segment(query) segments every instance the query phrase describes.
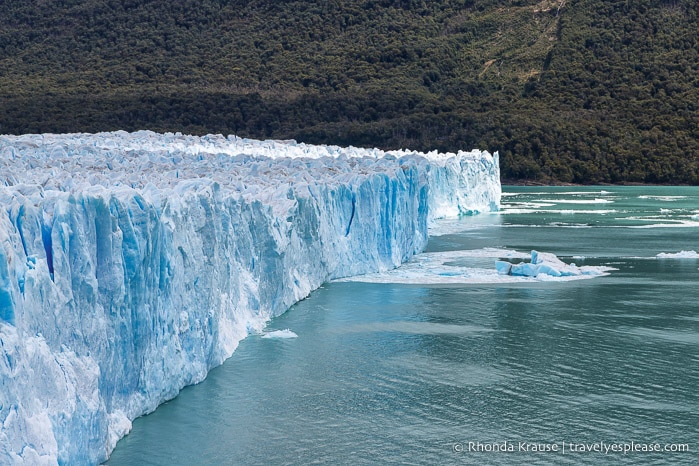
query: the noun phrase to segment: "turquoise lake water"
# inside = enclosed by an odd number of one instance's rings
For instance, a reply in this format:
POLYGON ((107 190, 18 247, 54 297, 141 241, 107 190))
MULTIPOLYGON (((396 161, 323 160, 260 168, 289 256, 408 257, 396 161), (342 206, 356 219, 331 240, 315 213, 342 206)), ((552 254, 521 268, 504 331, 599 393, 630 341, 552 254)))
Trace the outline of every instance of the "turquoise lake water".
POLYGON ((107 465, 387 464, 699 464, 699 254, 699 187, 505 187, 501 212, 438 222, 426 253, 397 271, 327 284, 271 323, 266 331, 290 329, 298 338, 264 338, 256 334, 243 341, 232 357, 199 385, 184 389, 178 397, 134 422, 132 433, 120 441, 107 465), (583 279, 536 279, 496 275, 495 260, 499 257, 515 263, 532 250, 553 253, 565 262, 600 268, 601 275, 583 279), (533 452, 533 448, 559 451, 533 452))

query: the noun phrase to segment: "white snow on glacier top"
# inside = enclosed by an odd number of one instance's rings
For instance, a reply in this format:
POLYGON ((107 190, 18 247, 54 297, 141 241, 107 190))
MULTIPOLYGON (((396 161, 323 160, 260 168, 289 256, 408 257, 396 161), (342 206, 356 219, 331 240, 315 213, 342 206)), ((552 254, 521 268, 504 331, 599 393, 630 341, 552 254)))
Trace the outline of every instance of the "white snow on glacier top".
MULTIPOLYGON (((143 174, 156 175, 146 181, 157 183, 159 187, 205 176, 226 181, 247 176, 254 176, 258 182, 270 181, 276 185, 280 180, 313 182, 318 181, 308 170, 319 167, 313 163, 293 163, 292 159, 335 159, 340 161, 367 158, 373 161, 387 157, 421 156, 441 166, 454 156, 478 158, 486 153, 476 150, 470 152, 444 153, 434 151, 427 153, 404 150, 385 151, 375 148, 371 149, 299 143, 293 140, 256 140, 231 136, 214 135, 196 136, 169 133, 161 134, 145 131, 130 133, 119 131, 93 134, 58 134, 0 135, 0 181, 6 185, 40 182, 47 189, 71 190, 75 186, 55 177, 61 174, 69 178, 83 177, 88 183, 112 186, 140 184, 144 182, 143 174), (275 169, 259 166, 254 162, 266 159, 276 160, 285 158, 291 159, 288 164, 277 164, 275 169), (221 155, 229 156, 236 163, 233 171, 223 173, 214 170, 227 162, 221 155)), ((354 163, 338 165, 324 173, 332 178, 350 173, 355 169, 380 171, 383 167, 374 165, 357 167, 354 163)))
POLYGON ((317 185, 333 186, 356 182, 357 178, 377 173, 391 176, 406 168, 396 160, 409 160, 420 165, 444 168, 442 173, 430 172, 431 201, 430 218, 454 217, 466 213, 498 210, 500 194, 498 155, 478 150, 457 153, 421 152, 402 150, 391 151, 299 143, 295 141, 258 140, 218 135, 194 136, 170 133, 160 134, 145 130, 132 133, 118 131, 103 133, 0 135, 0 186, 13 187, 24 195, 43 197, 46 191, 117 195, 132 195, 134 189, 147 200, 157 205, 170 195, 207 189, 215 182, 223 192, 239 196, 248 201, 258 200, 273 207, 278 214, 283 214, 288 207, 287 197, 290 187, 297 192, 307 189, 312 197, 317 185))

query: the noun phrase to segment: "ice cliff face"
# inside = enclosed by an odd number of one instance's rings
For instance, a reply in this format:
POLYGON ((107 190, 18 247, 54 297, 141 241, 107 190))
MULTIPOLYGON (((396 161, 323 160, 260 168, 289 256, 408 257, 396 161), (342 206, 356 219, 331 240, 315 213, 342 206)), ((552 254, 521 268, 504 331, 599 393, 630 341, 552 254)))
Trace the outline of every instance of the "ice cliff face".
POLYGON ((0 464, 95 464, 107 458, 117 440, 127 433, 134 418, 151 411, 189 384, 197 383, 232 354, 240 340, 329 279, 393 268, 426 246, 428 224, 433 217, 497 209, 500 195, 498 159, 486 153, 426 154, 331 147, 211 136, 200 138, 169 134, 116 132, 101 134, 0 136, 0 410, 0 464))

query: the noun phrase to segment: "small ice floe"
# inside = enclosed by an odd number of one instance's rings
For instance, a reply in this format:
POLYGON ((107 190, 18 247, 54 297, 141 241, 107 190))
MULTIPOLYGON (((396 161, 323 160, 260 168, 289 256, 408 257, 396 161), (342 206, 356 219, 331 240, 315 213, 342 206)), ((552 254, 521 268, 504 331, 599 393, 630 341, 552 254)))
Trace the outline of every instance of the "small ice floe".
POLYGON ((496 268, 499 274, 504 275, 536 277, 541 275, 555 277, 590 276, 601 276, 613 268, 602 266, 576 266, 575 263, 567 264, 562 261, 552 253, 544 253, 533 250, 531 253, 531 262, 527 262, 513 263, 505 261, 496 261, 496 268))
POLYGON ((699 259, 699 253, 693 250, 688 251, 684 250, 674 253, 660 253, 656 255, 657 258, 662 259, 699 259))
POLYGON ((552 203, 557 204, 605 204, 614 203, 614 201, 607 199, 596 198, 594 199, 549 199, 541 200, 540 202, 552 203))
POLYGON ((688 197, 686 196, 672 196, 668 195, 664 196, 660 195, 642 195, 637 197, 640 199, 646 199, 662 201, 668 202, 672 202, 678 200, 686 199, 688 197))
POLYGON ((283 339, 296 338, 299 336, 288 328, 283 330, 277 330, 273 331, 263 334, 262 338, 270 338, 283 339))
POLYGON ((607 275, 609 271, 618 269, 606 266, 586 266, 578 267, 573 264, 565 264, 552 254, 534 252, 532 263, 515 263, 506 261, 526 260, 532 257, 529 253, 497 248, 484 248, 477 250, 467 250, 436 252, 420 254, 398 268, 384 272, 343 278, 334 281, 342 282, 389 283, 411 285, 437 286, 463 284, 491 284, 522 283, 542 281, 567 281, 592 278, 607 275), (532 274, 521 273, 524 268, 528 268, 532 274))

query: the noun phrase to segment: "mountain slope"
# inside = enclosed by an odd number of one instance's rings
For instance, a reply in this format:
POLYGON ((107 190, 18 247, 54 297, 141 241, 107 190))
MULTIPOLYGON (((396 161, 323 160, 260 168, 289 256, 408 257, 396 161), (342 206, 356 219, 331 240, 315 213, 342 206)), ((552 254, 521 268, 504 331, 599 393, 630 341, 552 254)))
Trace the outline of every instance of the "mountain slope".
POLYGON ((699 183, 699 49, 695 32, 699 6, 692 0, 542 0, 470 0, 431 2, 418 0, 296 1, 243 1, 65 0, 58 2, 24 2, 9 0, 0 8, 0 133, 126 130, 146 129, 202 134, 211 132, 265 138, 294 138, 305 142, 395 148, 454 150, 476 147, 501 151, 503 175, 510 180, 550 182, 654 182, 699 183))

